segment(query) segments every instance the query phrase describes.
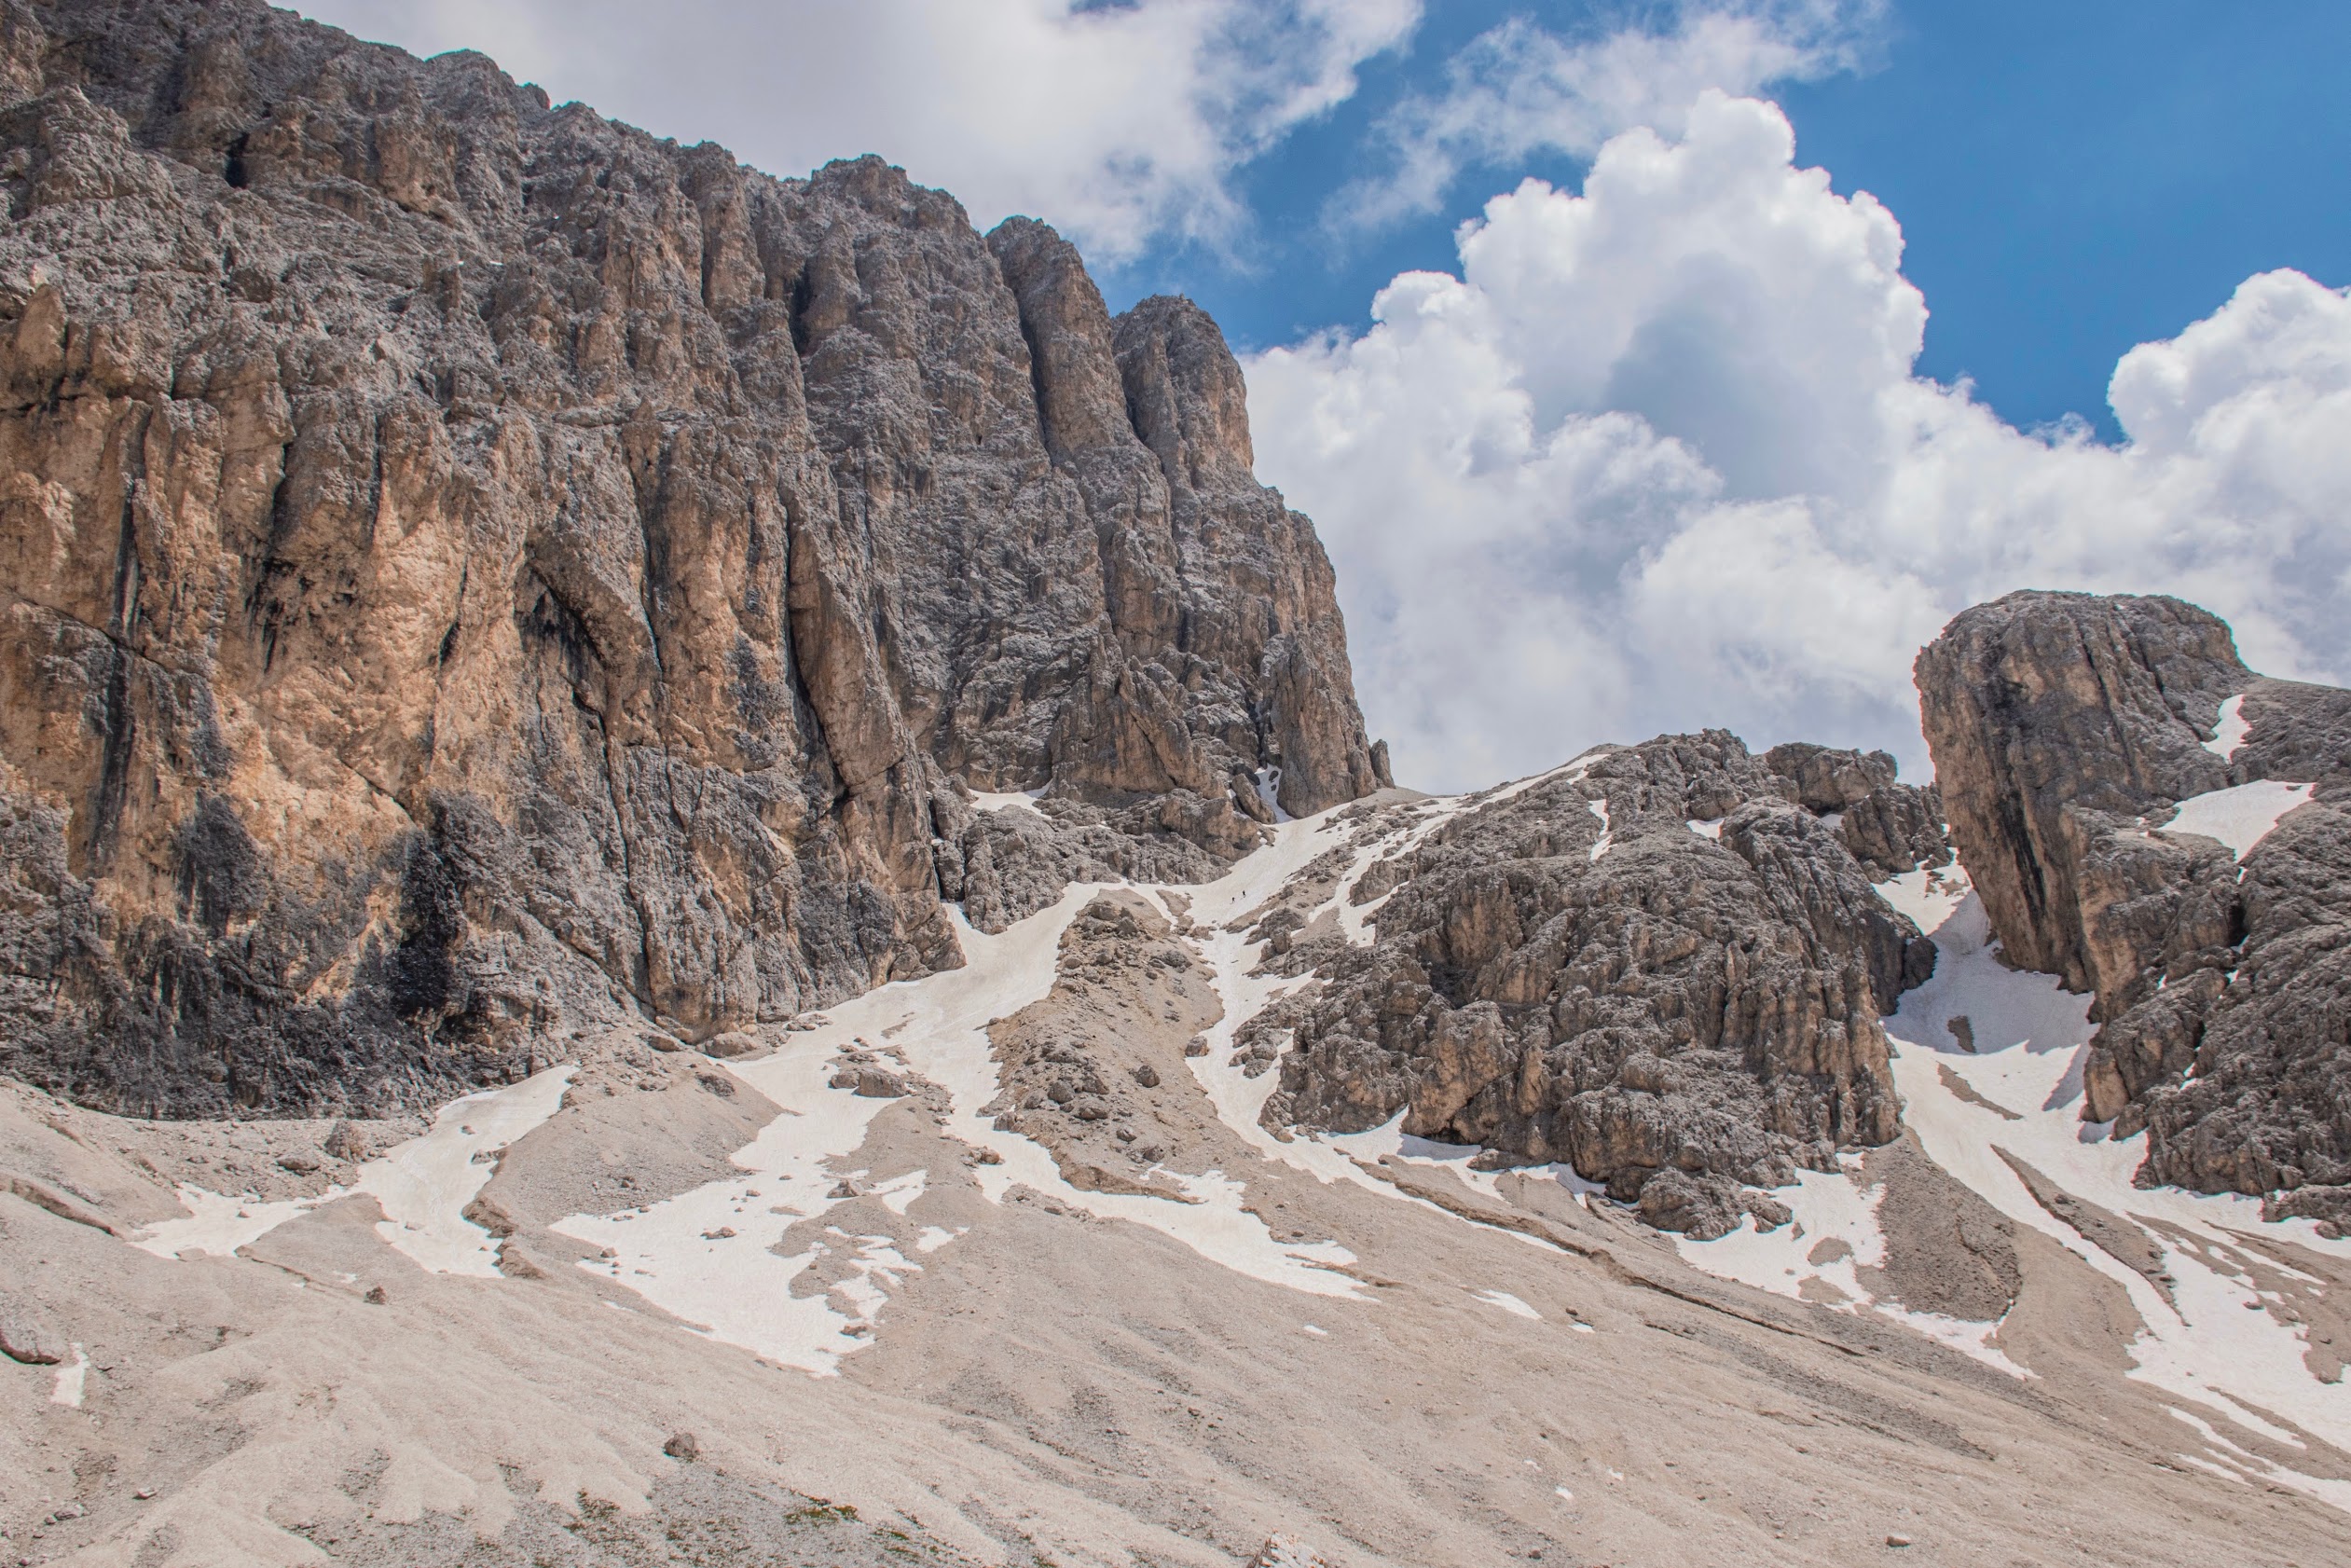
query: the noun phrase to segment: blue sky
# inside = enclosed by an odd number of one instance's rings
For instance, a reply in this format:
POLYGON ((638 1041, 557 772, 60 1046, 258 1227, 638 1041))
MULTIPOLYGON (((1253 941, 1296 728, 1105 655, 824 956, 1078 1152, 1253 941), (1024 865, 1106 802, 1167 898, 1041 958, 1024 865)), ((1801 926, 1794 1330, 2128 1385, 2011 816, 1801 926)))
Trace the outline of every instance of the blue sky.
POLYGON ((1498 0, 306 0, 309 14, 424 53, 474 47, 555 95, 785 175, 871 151, 957 195, 983 227, 1016 212, 1047 219, 1078 242, 1114 309, 1161 289, 1191 294, 1222 323, 1247 372, 1258 475, 1313 517, 1335 564, 1362 705, 1407 782, 1450 789, 1532 772, 1599 741, 1722 724, 1759 747, 1792 738, 1887 747, 1922 771, 1911 659, 1959 609, 2020 587, 2177 593, 2227 617, 2250 664, 2275 675, 2351 680, 2351 0, 1656 0, 1506 5, 1498 0))
MULTIPOLYGON (((2038 0, 1902 1, 1873 29, 1861 69, 1772 89, 1796 130, 1798 160, 1828 168, 1839 190, 1867 189, 1888 203, 1905 231, 1905 268, 1932 310, 1919 371, 1942 380, 1972 376, 1983 397, 2014 423, 2033 425, 2078 413, 2116 437, 2105 387, 2121 353, 2211 311, 2248 274, 2288 266, 2340 286, 2351 282, 2351 11, 2341 0, 2038 0)), ((1203 245, 1162 245, 1133 266, 1105 269, 1115 306, 1161 289, 1191 294, 1241 346, 1268 348, 1331 324, 1363 325, 1372 293, 1398 270, 1453 267, 1452 227, 1526 173, 1572 186, 1587 160, 1545 154, 1465 169, 1443 212, 1338 245, 1314 220, 1327 194, 1361 170, 1371 128, 1398 93, 1428 83, 1456 48, 1509 16, 1531 17, 1560 32, 1590 31, 1613 12, 1588 5, 1450 0, 1432 10, 1409 49, 1368 63, 1360 91, 1324 118, 1301 127, 1240 178, 1255 223, 1228 258, 1203 245)))

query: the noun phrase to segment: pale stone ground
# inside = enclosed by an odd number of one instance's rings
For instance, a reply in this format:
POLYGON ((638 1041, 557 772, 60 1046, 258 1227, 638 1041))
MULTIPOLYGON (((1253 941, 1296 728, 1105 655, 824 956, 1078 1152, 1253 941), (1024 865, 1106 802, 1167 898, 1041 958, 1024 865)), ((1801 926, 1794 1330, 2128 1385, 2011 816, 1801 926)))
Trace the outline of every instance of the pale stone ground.
MULTIPOLYGON (((2351 1517, 2303 1492, 2206 1469, 2224 1457, 2129 1368, 2138 1317, 2124 1289, 2028 1226, 2013 1236, 2020 1284, 1997 1341, 2022 1379, 1884 1317, 1749 1288, 1691 1269, 1669 1243, 1545 1176, 1480 1176, 1445 1162, 1299 1144, 1303 1170, 1218 1112, 1185 1044, 1221 1011, 1214 944, 1256 888, 1208 889, 1180 907, 1128 892, 1090 914, 1084 888, 1001 938, 975 938, 963 992, 891 986, 733 1064, 607 1040, 561 1087, 562 1107, 502 1150, 457 1151, 424 1186, 477 1221, 481 1272, 428 1272, 410 1253, 464 1260, 430 1224, 388 1227, 372 1189, 295 1212, 228 1256, 160 1257, 129 1243, 182 1212, 172 1184, 244 1176, 258 1207, 370 1178, 348 1161, 297 1180, 274 1162, 325 1141, 323 1123, 180 1127, 95 1116, 14 1087, 0 1098, 0 1307, 79 1349, 54 1366, 0 1361, 0 1561, 123 1563, 951 1562, 1203 1565, 1244 1562, 1278 1536, 1332 1564, 2329 1563, 2351 1558, 2351 1517), (992 1099, 1088 1070, 1103 1084, 1099 1118, 992 1099), (762 1355, 716 1336, 684 1304, 708 1301, 776 1326, 762 1355), (828 1086, 854 1052, 902 1078, 900 1098, 828 1086)), ((2351 1472, 2323 1441, 2234 1426, 2226 1442, 2323 1482, 2351 1472)), ((1893 1256, 1913 1295, 1970 1299, 1964 1259, 1893 1256)), ((2316 1298, 2344 1283, 2341 1259, 2296 1254, 2316 1298)), ((1273 883, 1327 848, 1289 835, 1273 883)), ((445 1142, 494 1111, 488 1101, 436 1124, 445 1142)), ((375 1151, 422 1126, 365 1128, 375 1151)), ((1904 1199, 1939 1202, 1932 1165, 1904 1199)))

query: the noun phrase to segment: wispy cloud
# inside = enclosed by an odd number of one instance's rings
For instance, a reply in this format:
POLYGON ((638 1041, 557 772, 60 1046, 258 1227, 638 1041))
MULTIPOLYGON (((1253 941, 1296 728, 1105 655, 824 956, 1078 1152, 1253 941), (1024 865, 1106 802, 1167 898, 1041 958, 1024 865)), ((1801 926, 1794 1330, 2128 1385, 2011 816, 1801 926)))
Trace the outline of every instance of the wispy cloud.
POLYGON ((1376 172, 1345 186, 1325 206, 1326 224, 1339 231, 1374 229, 1440 209, 1464 169, 1509 163, 1544 151, 1587 158, 1615 133, 1640 124, 1678 135, 1692 103, 1709 88, 1741 96, 1783 82, 1817 79, 1865 64, 1886 12, 1886 0, 1686 0, 1663 8, 1605 12, 1574 36, 1513 19, 1478 37, 1448 62, 1438 89, 1408 95, 1383 115, 1372 137, 1376 172))

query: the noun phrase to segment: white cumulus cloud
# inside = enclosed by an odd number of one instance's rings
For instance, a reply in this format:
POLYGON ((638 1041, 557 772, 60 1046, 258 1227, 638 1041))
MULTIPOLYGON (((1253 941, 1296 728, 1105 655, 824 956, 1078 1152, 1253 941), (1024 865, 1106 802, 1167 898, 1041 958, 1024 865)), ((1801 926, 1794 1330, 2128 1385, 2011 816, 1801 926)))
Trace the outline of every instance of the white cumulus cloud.
POLYGON ((953 190, 983 227, 1015 212, 1041 216, 1064 228, 1098 260, 1127 258, 1162 235, 1218 241, 1239 218, 1228 176, 1297 126, 1354 95, 1359 65, 1407 40, 1420 21, 1421 0, 815 0, 785 7, 753 0, 687 0, 661 6, 617 0, 296 0, 304 15, 425 54, 466 47, 489 54, 515 75, 665 136, 721 142, 747 161, 777 174, 796 175, 835 158, 879 152, 923 183, 953 190))
POLYGON ((1960 607, 2021 586, 2177 592, 2231 619, 2249 662, 2273 673, 2335 676, 2351 658, 2351 297, 2295 272, 2262 273, 2176 338, 2134 349, 2116 367, 2110 399, 2127 439, 2109 447, 2082 431, 2022 433, 1959 388, 1916 377, 1927 304, 1901 272, 1902 231, 1884 206, 1795 164, 1791 127, 1773 104, 1705 91, 1672 137, 1635 129, 1602 146, 1579 194, 1528 181, 1462 229, 1459 274, 1404 273, 1379 294, 1368 333, 1334 334, 1258 356, 1248 365, 1260 475, 1314 517, 1336 559, 1367 715, 1393 742, 1399 777, 1425 787, 1474 785, 1550 764, 1590 742, 1717 722, 1760 744, 1797 736, 1892 747, 1914 770, 1924 761, 1908 667, 1917 650, 1960 607))

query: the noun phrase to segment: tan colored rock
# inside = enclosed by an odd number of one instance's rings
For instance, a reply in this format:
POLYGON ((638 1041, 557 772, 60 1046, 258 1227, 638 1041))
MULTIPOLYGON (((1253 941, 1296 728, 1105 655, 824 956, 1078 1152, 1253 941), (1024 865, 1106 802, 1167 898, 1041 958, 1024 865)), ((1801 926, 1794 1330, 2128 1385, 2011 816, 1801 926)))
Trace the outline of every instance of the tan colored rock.
POLYGON ((23 987, 0 998, 0 1067, 92 1103, 142 1113, 383 1110, 529 1072, 583 1035, 643 1022, 695 1045, 962 960, 942 899, 963 897, 970 814, 958 789, 1052 788, 1113 834, 1184 840, 1194 874, 1254 844, 1255 773, 1277 767, 1292 810, 1332 805, 1374 787, 1328 573, 1309 525, 1253 482, 1238 368, 1204 316, 1162 301, 1112 323, 1074 250, 1035 224, 981 238, 956 201, 871 158, 779 181, 519 88, 478 54, 419 62, 246 0, 204 7, 62 1, 0 7, 0 170, 17 213, 0 253, 0 942, 23 987), (1129 382, 1148 371, 1164 395, 1131 414, 1129 382))
POLYGON ((2021 593, 1962 613, 1918 660, 1922 709, 1955 843, 2009 956, 2095 996, 2090 1015, 2101 1025, 2083 1068, 2083 1117, 2149 1136, 2141 1180, 2257 1195, 2334 1188, 2351 1180, 2351 1139, 2339 1116, 2351 1057, 2351 968, 2344 916, 2351 897, 2351 692, 2257 677, 2238 660, 2227 626, 2203 610, 2170 598, 2021 593), (2259 779, 2311 785, 2311 802, 2289 811, 2241 859, 2220 842, 2173 827, 2176 802, 2259 779), (2243 732, 2220 744, 2222 703, 2234 697, 2243 732))
POLYGON ((1918 656, 1923 722, 1956 846, 2009 957, 2025 967, 2059 974, 2073 990, 2091 990, 2096 979, 2080 885, 2084 846, 2103 824, 2080 820, 2083 811, 2133 817, 2227 783, 2227 763, 2204 747, 2223 698, 2251 683, 2224 624, 2196 607, 2170 598, 2020 592, 1964 612, 1918 656))

